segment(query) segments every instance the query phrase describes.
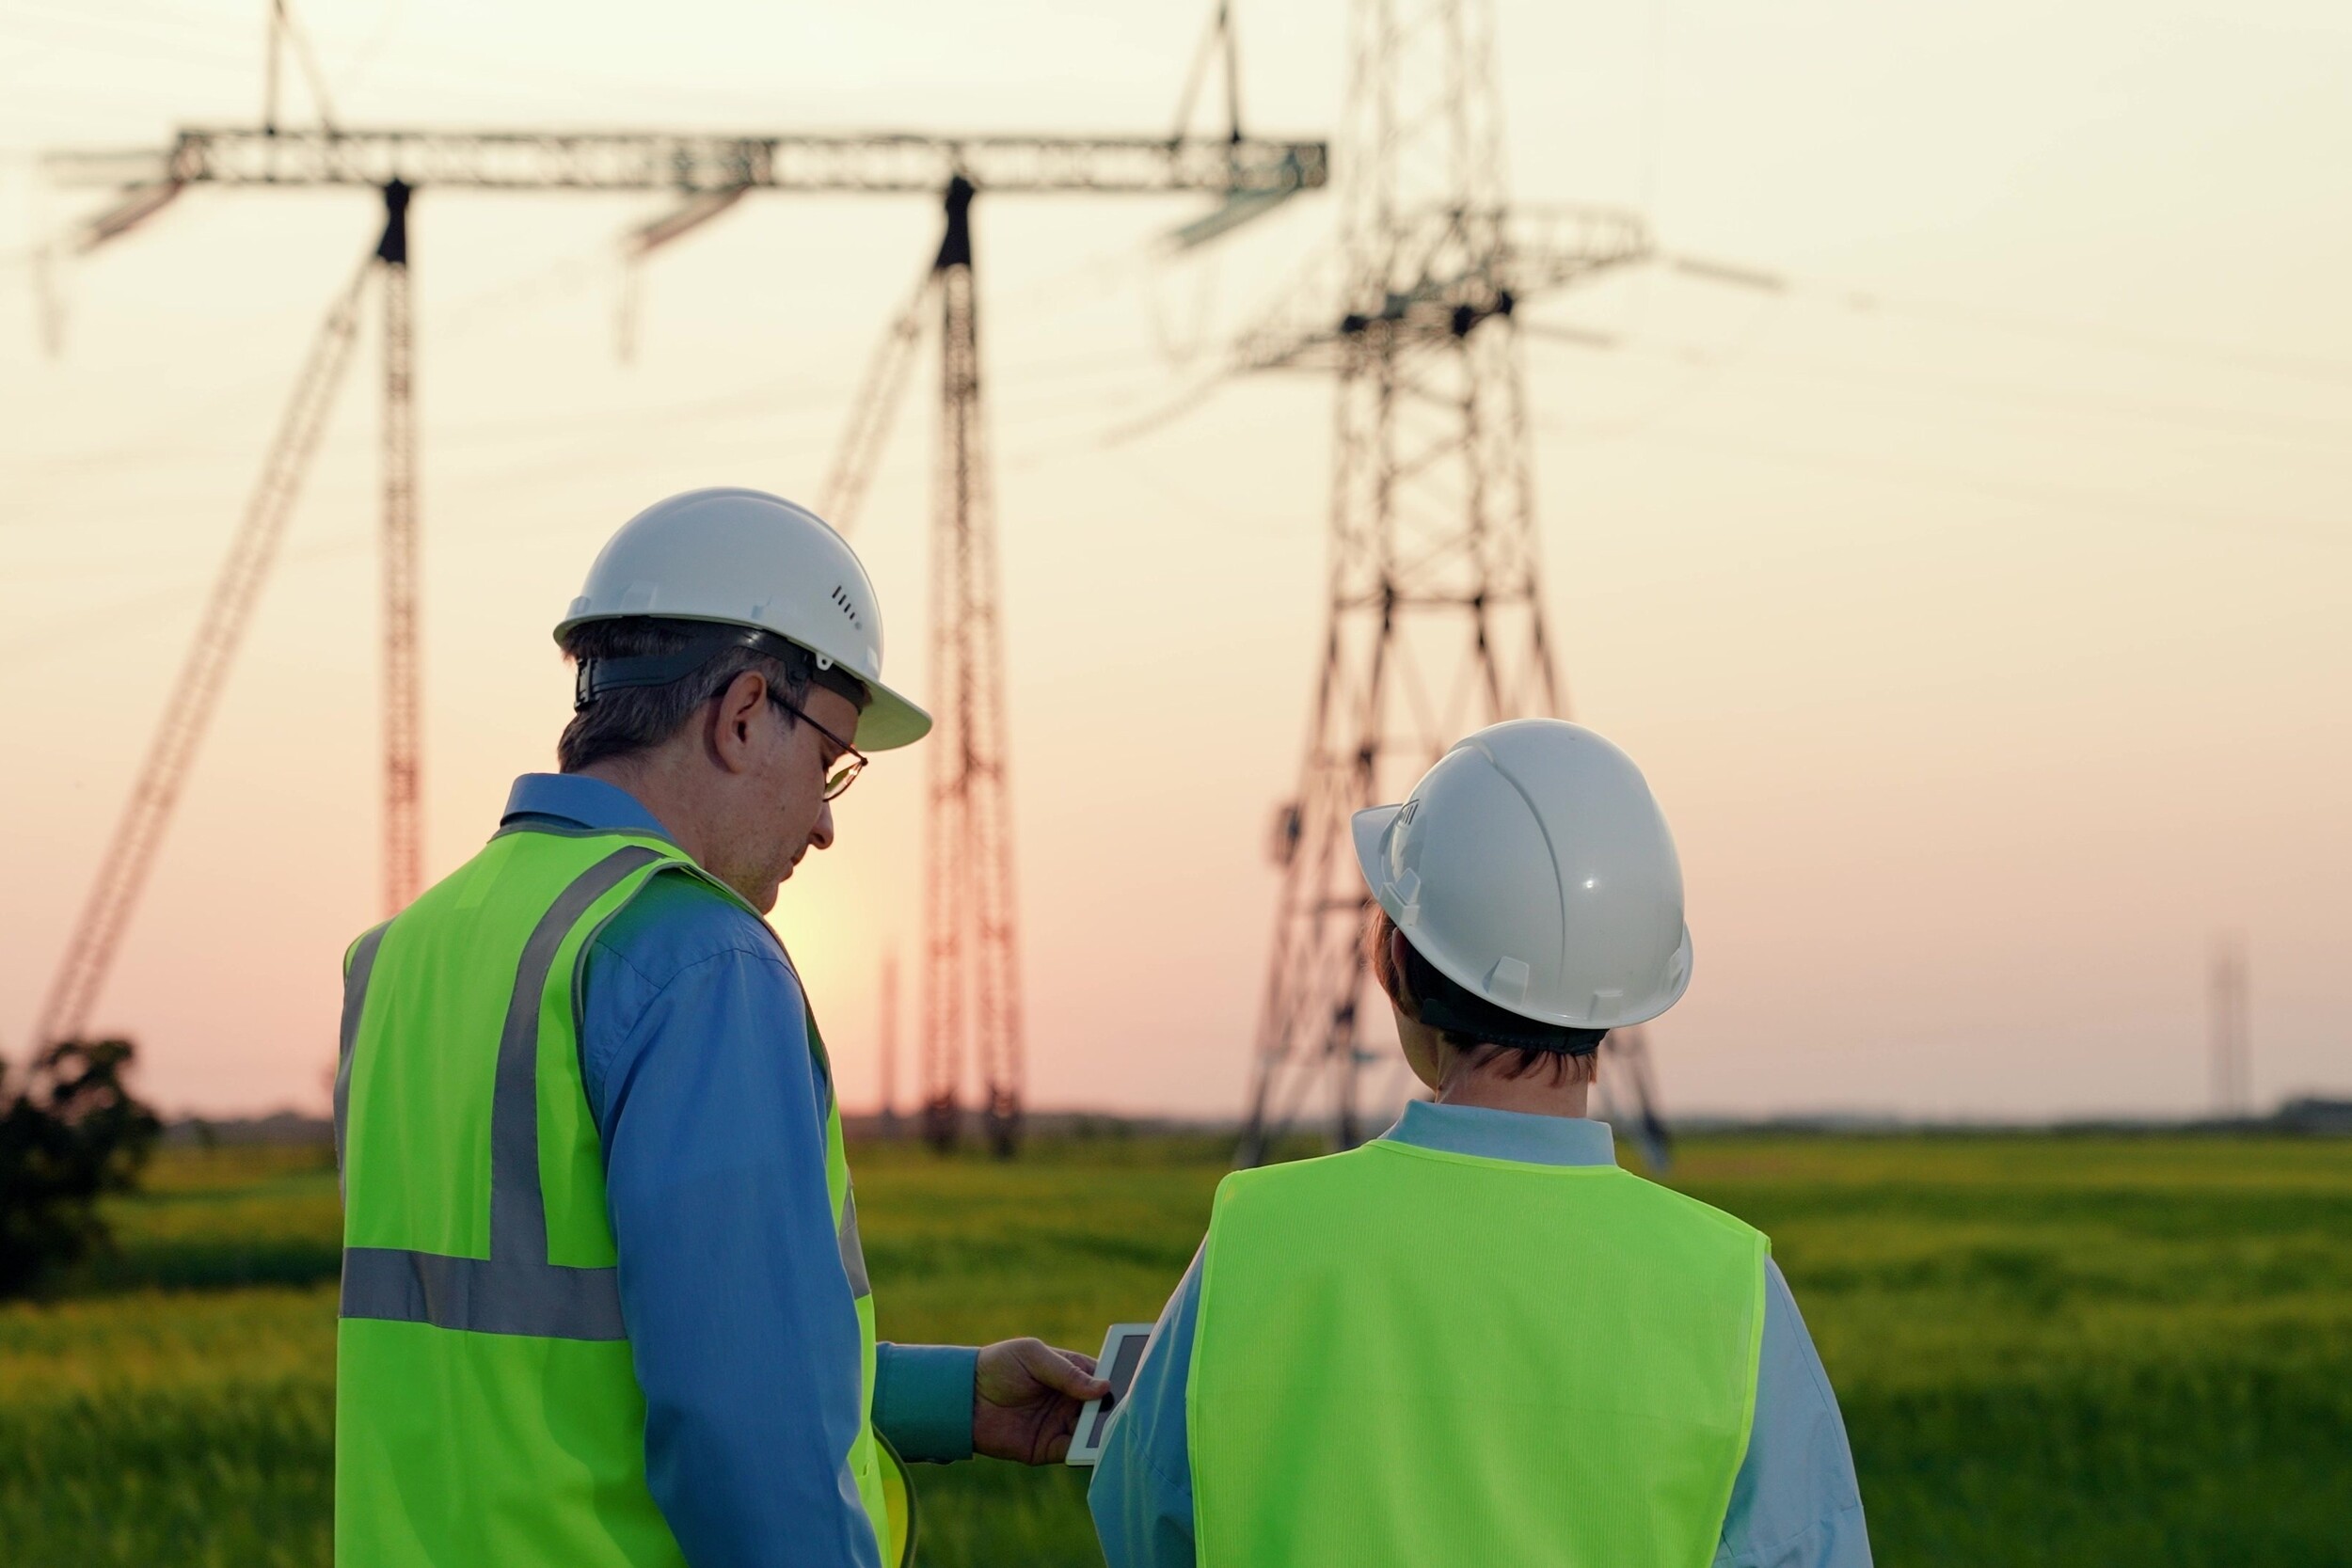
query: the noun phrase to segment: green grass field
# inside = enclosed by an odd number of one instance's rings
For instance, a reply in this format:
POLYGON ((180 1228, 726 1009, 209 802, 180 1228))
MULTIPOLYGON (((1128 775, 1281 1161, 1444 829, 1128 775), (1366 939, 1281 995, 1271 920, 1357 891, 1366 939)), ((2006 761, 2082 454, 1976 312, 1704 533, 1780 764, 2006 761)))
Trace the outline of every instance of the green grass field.
MULTIPOLYGON (((2352 1143, 2256 1139, 1990 1136, 1922 1138, 1720 1137, 1690 1140, 1675 1183, 1769 1230, 1838 1388, 1853 1440, 1879 1561, 1889 1565, 2312 1565, 2352 1562, 2352 1143)), ((16 1568, 328 1562, 336 1188, 322 1150, 246 1148, 167 1153, 142 1194, 113 1208, 119 1248, 47 1301, 0 1307, 0 1561, 16 1568)), ((1105 1321, 1152 1317, 1194 1249, 1223 1160, 1221 1146, 1107 1139, 1041 1147, 1021 1163, 940 1162, 909 1148, 858 1148, 860 1215, 886 1337, 967 1342, 1027 1332, 1091 1350, 1105 1321)), ((1095 1563, 1079 1476, 984 1463, 921 1472, 927 1565, 1095 1563)))

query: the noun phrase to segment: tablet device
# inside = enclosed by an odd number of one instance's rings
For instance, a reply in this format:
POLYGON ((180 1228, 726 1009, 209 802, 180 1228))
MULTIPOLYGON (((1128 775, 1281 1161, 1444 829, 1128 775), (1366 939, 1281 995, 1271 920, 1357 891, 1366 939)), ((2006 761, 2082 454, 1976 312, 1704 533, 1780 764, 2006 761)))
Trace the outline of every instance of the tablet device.
POLYGON ((1115 1323, 1108 1328, 1097 1364, 1097 1375, 1111 1385, 1111 1393, 1101 1400, 1089 1401, 1081 1409, 1066 1458, 1068 1465, 1088 1466, 1097 1464, 1105 1435, 1119 1403, 1129 1392, 1154 1324, 1145 1323, 1115 1323))

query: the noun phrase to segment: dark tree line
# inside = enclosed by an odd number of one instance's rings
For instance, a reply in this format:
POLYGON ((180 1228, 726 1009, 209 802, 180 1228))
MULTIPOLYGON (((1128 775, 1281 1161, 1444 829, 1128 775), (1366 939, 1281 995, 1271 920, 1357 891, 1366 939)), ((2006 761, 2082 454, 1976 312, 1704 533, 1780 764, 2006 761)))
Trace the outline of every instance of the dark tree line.
POLYGON ((0 1061, 0 1297, 24 1293, 49 1272, 74 1263, 106 1242, 107 1232, 96 1207, 102 1195, 131 1189, 161 1130, 157 1117, 130 1093, 122 1081, 135 1053, 130 1040, 64 1041, 41 1050, 11 1081, 7 1063, 0 1061))

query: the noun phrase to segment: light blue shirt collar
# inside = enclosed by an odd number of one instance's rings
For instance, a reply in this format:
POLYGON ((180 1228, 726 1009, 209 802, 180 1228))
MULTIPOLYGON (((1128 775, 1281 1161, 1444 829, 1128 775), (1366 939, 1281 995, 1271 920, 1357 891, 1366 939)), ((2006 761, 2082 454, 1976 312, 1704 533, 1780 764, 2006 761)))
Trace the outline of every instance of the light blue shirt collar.
POLYGON ((1449 1152, 1505 1161, 1551 1165, 1608 1165, 1616 1164, 1611 1127, 1602 1121, 1416 1101, 1407 1103, 1400 1119, 1382 1136, 1388 1140, 1449 1152))
POLYGON ((584 775, 531 773, 518 777, 511 789, 501 826, 515 826, 518 817, 548 818, 595 831, 626 831, 670 838, 666 829, 633 795, 614 784, 584 775))

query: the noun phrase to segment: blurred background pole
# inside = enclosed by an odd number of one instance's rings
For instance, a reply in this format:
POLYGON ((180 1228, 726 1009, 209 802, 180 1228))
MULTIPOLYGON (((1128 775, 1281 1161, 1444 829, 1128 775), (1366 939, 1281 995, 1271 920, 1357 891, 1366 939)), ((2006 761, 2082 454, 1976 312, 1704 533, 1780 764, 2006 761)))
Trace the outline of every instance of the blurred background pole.
POLYGON ((2244 938, 2236 933, 2225 933, 2216 938, 2211 967, 2209 1031, 2214 1115, 2223 1120, 2242 1119, 2251 1115, 2250 1044, 2248 1016, 2249 975, 2244 938))
POLYGON ((383 269, 385 375, 382 440, 383 482, 384 733, 385 740, 384 894, 387 914, 396 913, 414 898, 421 885, 421 685, 418 630, 419 535, 416 487, 417 451, 413 412, 413 342, 406 214, 411 193, 409 185, 396 179, 383 186, 387 223, 376 253, 383 269))
POLYGON ((881 990, 879 1014, 880 1127, 884 1136, 895 1136, 898 1130, 897 1095, 897 1066, 898 1036, 897 953, 895 948, 885 950, 881 972, 881 990))

